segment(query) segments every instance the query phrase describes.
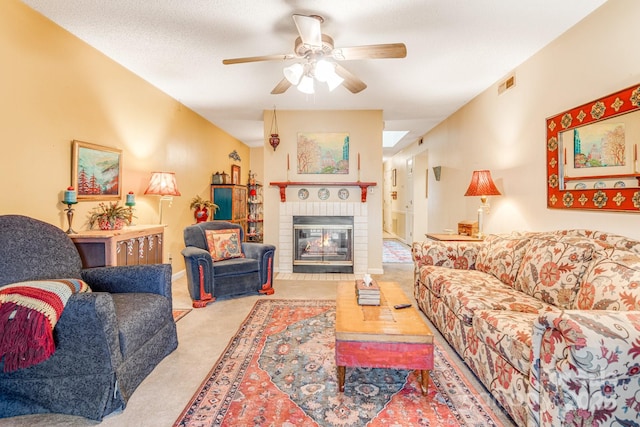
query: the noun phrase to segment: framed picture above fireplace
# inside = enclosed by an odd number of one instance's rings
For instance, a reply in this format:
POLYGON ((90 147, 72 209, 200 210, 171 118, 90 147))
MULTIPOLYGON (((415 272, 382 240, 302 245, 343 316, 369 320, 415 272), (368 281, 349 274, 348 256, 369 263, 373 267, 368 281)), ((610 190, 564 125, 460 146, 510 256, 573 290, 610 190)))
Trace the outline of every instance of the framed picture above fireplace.
POLYGON ((301 132, 297 136, 297 174, 349 174, 349 133, 344 133, 301 132))

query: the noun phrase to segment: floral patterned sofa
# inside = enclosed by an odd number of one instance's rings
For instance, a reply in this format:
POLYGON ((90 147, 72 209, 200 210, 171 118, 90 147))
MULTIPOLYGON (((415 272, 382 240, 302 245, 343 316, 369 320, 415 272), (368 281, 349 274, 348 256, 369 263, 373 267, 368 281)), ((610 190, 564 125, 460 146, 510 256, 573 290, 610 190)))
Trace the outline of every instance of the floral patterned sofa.
POLYGON ((414 293, 419 306, 518 425, 523 426, 640 425, 640 411, 640 242, 616 235, 586 230, 489 235, 482 243, 427 241, 413 243, 412 254, 415 265, 414 293))

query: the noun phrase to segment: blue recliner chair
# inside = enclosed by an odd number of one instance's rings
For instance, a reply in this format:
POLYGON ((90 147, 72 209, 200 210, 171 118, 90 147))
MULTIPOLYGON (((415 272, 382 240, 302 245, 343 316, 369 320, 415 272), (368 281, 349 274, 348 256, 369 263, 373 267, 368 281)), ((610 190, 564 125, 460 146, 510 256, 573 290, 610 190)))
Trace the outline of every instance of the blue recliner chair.
POLYGON ((21 215, 0 215, 0 288, 9 293, 12 288, 6 285, 28 282, 59 279, 81 279, 89 285, 91 292, 71 294, 53 331, 55 351, 48 359, 34 365, 14 370, 6 363, 6 357, 0 358, 0 418, 29 414, 53 412, 76 415, 98 420, 117 409, 123 408, 133 392, 160 361, 177 347, 176 327, 172 315, 171 266, 167 264, 103 267, 83 269, 80 256, 72 240, 60 229, 50 224, 21 215))
POLYGON ((197 223, 184 229, 185 248, 182 252, 185 262, 188 285, 193 307, 198 308, 203 307, 221 297, 242 295, 252 293, 273 294, 273 266, 275 250, 275 246, 267 244, 244 242, 244 231, 240 225, 223 221, 212 221, 197 223), (243 257, 238 257, 216 261, 213 260, 207 240, 207 230, 237 230, 240 234, 241 249, 243 257))

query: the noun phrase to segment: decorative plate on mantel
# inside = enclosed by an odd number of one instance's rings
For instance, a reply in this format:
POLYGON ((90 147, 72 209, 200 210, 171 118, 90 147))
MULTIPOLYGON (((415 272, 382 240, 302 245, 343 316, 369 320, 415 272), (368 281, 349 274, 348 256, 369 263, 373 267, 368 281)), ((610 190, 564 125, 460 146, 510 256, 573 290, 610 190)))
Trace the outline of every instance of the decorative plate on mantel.
POLYGON ((330 191, 326 188, 322 188, 318 190, 318 196, 320 200, 324 200, 328 199, 330 195, 330 191))
POLYGON ((298 195, 299 199, 304 200, 306 200, 309 196, 309 192, 307 189, 303 188, 298 191, 298 195))
POLYGON ((338 192, 338 196, 341 200, 345 200, 348 199, 349 195, 349 193, 348 189, 344 188, 341 188, 338 192))

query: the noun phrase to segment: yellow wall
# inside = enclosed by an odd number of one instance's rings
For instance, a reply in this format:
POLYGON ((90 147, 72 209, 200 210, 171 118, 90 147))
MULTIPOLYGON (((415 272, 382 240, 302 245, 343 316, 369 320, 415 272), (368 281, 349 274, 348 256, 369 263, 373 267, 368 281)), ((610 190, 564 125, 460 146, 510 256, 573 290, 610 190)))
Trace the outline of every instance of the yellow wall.
MULTIPOLYGON (((428 208, 415 213, 415 221, 428 224, 428 232, 441 232, 447 228, 457 230, 458 221, 476 219, 476 211, 480 203, 479 197, 463 197, 474 169, 489 169, 502 196, 490 197, 491 211, 485 218, 485 233, 508 232, 514 230, 548 230, 568 228, 587 228, 606 231, 640 239, 640 212, 626 213, 547 209, 546 144, 545 119, 568 109, 612 93, 640 82, 640 59, 636 44, 629 42, 637 39, 637 18, 640 14, 640 2, 633 0, 617 0, 608 2, 515 69, 516 85, 502 94, 498 94, 498 83, 494 84, 424 136, 422 145, 415 143, 388 162, 389 166, 400 163, 408 157, 428 153, 428 168, 417 168, 415 180, 422 181, 429 173, 429 189, 428 208), (432 167, 442 166, 441 181, 434 182, 432 167)), ((424 194, 415 194, 415 198, 425 198, 424 194)))
MULTIPOLYGON (((277 111, 278 128, 281 141, 275 152, 268 143, 273 111, 267 110, 264 114, 265 129, 264 168, 265 197, 264 202, 265 242, 277 245, 280 231, 278 217, 280 200, 278 187, 269 187, 268 182, 278 181, 331 182, 351 182, 359 180, 378 183, 376 187, 369 187, 371 191, 368 195, 366 205, 369 218, 368 241, 368 267, 371 273, 381 271, 382 267, 382 140, 383 122, 381 110, 365 110, 277 111), (350 166, 348 175, 297 174, 296 168, 297 136, 298 132, 348 132, 350 136, 350 166), (357 161, 358 152, 360 154, 361 170, 358 178, 357 161), (287 154, 290 160, 290 170, 287 174, 287 154)), ((288 187, 287 192, 287 201, 297 201, 297 192, 302 187, 288 187)), ((350 187, 351 197, 358 196, 360 189, 356 187, 350 187)), ((329 202, 339 202, 333 190, 329 202)))
MULTIPOLYGON (((136 224, 158 223, 158 196, 143 196, 151 171, 175 171, 181 196, 174 199, 172 207, 163 204, 163 222, 168 224, 165 234, 165 261, 171 254, 174 273, 185 269, 180 251, 183 247, 182 229, 194 222, 188 201, 197 194, 208 198, 212 172, 219 171, 230 173, 231 160, 227 154, 236 149, 242 160, 242 183, 246 182, 250 158, 249 148, 184 106, 17 0, 0 1, 0 59, 2 64, 0 82, 0 151, 0 180, 4 185, 0 214, 24 214, 67 229, 67 225, 61 201, 63 191, 71 182, 71 141, 75 139, 121 149, 123 154, 122 194, 132 191, 137 195, 136 224)), ((86 229, 87 214, 98 202, 81 202, 75 206, 74 230, 86 229)))

